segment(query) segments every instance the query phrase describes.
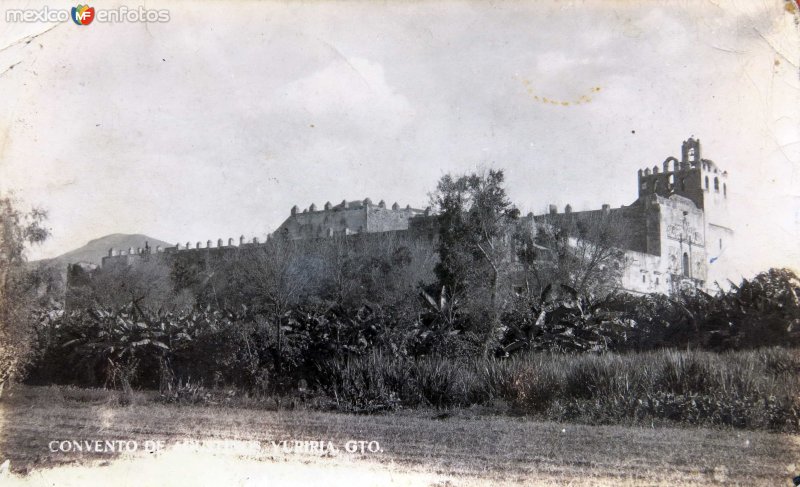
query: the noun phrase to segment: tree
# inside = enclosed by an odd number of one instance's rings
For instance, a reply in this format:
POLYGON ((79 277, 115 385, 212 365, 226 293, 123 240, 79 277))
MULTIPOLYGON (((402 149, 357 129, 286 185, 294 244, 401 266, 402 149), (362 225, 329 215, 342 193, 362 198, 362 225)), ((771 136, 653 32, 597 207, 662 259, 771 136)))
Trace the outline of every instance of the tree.
POLYGON ((435 270, 440 283, 452 297, 462 295, 474 306, 483 307, 481 296, 488 294, 488 319, 493 325, 497 318, 498 304, 498 292, 501 281, 513 266, 512 237, 519 218, 519 212, 508 198, 504 186, 504 174, 502 170, 490 170, 486 173, 474 173, 455 177, 449 174, 442 177, 438 183, 436 191, 431 195, 432 202, 438 212, 439 228, 438 249, 440 260, 435 270))
POLYGON ((5 382, 14 378, 21 370, 30 356, 34 318, 32 312, 37 284, 27 265, 26 250, 30 245, 41 243, 48 237, 49 232, 43 225, 47 215, 45 211, 35 208, 27 212, 20 210, 18 201, 8 196, 0 197, 0 393, 5 382))
POLYGON ((323 263, 321 276, 322 280, 320 292, 322 298, 332 301, 339 306, 358 306, 365 295, 361 280, 362 262, 368 257, 359 254, 354 236, 336 235, 327 239, 318 241, 316 252, 323 263))
POLYGON ((322 264, 308 250, 308 242, 301 240, 293 240, 281 235, 276 235, 260 245, 240 250, 238 258, 234 266, 234 278, 240 280, 241 290, 244 294, 244 303, 255 308, 256 312, 279 316, 286 312, 314 287, 322 264))
POLYGON ((308 251, 309 242, 301 240, 292 240, 284 235, 275 235, 263 244, 241 250, 231 276, 238 283, 240 303, 250 309, 252 313, 266 317, 266 326, 274 326, 276 343, 275 352, 276 375, 281 378, 284 334, 289 313, 293 306, 297 304, 316 287, 322 264, 319 260, 308 251))
POLYGON ((581 295, 605 296, 610 292, 619 288, 625 264, 625 255, 623 249, 628 238, 628 228, 621 214, 614 212, 593 211, 570 214, 548 215, 537 221, 534 251, 521 256, 521 260, 525 262, 526 276, 532 295, 537 296, 548 286, 566 285, 581 295))
POLYGON ((430 242, 402 237, 392 232, 381 233, 368 233, 348 236, 338 235, 316 241, 311 252, 320 254, 320 261, 324 262, 320 292, 320 297, 343 307, 357 308, 365 304, 374 304, 385 308, 399 306, 410 298, 415 300, 418 288, 422 285, 432 283, 432 270, 436 255, 430 242))
POLYGON ((143 254, 139 260, 131 263, 123 262, 108 262, 101 268, 92 271, 73 266, 70 271, 73 275, 72 284, 68 290, 68 309, 89 309, 97 306, 113 310, 118 310, 134 302, 143 309, 153 312, 164 310, 174 311, 187 306, 186 300, 176 292, 171 273, 171 264, 158 254, 143 254), (80 279, 75 278, 76 273, 84 274, 80 279))

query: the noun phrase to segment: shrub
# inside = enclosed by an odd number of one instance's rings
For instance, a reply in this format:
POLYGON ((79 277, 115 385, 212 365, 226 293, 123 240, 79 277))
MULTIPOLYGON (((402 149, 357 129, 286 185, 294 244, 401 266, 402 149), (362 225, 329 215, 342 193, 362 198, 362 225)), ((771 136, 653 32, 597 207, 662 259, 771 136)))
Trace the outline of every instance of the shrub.
POLYGON ((425 357, 415 361, 413 370, 415 383, 420 395, 426 404, 437 407, 463 406, 471 403, 472 395, 471 385, 476 378, 473 369, 461 363, 443 358, 433 357, 425 357))
POLYGON ((331 360, 321 365, 321 377, 327 378, 318 385, 335 399, 337 408, 346 411, 362 413, 370 413, 387 410, 396 410, 402 406, 402 398, 406 397, 407 405, 417 405, 418 392, 413 388, 412 379, 411 363, 404 359, 394 358, 376 351, 364 357, 357 357, 340 360, 331 360))
POLYGON ((747 349, 775 346, 800 346, 800 278, 788 269, 770 269, 749 280, 744 278, 739 285, 732 283, 729 291, 721 290, 713 296, 700 290, 689 291, 673 296, 656 295, 636 296, 622 294, 609 298, 602 306, 621 313, 623 317, 637 324, 624 348, 628 350, 643 350, 670 347, 685 348, 689 346, 717 351, 747 349))
POLYGON ((577 420, 592 423, 607 423, 625 421, 667 420, 691 424, 726 425, 738 427, 794 431, 800 430, 800 379, 792 367, 775 368, 775 363, 795 364, 798 358, 797 350, 769 349, 756 351, 719 354, 708 352, 667 350, 638 354, 570 355, 551 355, 529 356, 513 362, 514 378, 509 398, 519 412, 560 420, 577 420))
POLYGON ((556 369, 528 360, 522 362, 512 373, 512 381, 510 387, 510 402, 516 409, 522 412, 535 414, 545 412, 550 406, 552 401, 560 394, 560 383, 556 369))
POLYGON ((534 300, 525 298, 519 299, 503 317, 503 336, 501 340, 502 347, 499 353, 505 355, 528 350, 571 353, 576 352, 601 352, 623 348, 631 331, 632 322, 623 318, 620 312, 609 309, 603 301, 596 301, 581 295, 568 286, 562 285, 557 289, 547 286, 540 297, 534 300))
POLYGON ((198 382, 188 379, 184 381, 179 380, 175 382, 171 382, 164 388, 160 394, 160 401, 167 403, 195 404, 206 403, 210 397, 210 393, 198 382))
POLYGON ((516 370, 515 365, 515 359, 506 359, 491 357, 476 360, 471 364, 475 371, 475 381, 472 383, 473 387, 473 396, 486 401, 492 401, 498 399, 506 399, 511 397, 515 379, 513 375, 516 370))
POLYGON ((696 352, 688 352, 665 351, 662 356, 659 378, 655 385, 655 389, 681 395, 685 394, 700 393, 711 390, 713 386, 711 382, 711 371, 708 366, 706 357, 696 352))

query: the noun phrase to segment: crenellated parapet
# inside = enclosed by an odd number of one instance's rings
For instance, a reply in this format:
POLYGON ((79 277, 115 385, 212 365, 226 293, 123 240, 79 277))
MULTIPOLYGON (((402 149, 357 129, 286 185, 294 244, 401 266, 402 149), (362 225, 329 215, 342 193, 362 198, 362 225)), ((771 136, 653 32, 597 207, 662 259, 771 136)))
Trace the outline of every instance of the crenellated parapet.
POLYGON ((389 231, 405 230, 409 228, 409 222, 413 217, 430 215, 430 210, 415 209, 408 205, 401 207, 399 203, 395 202, 389 207, 384 199, 375 204, 372 199, 368 197, 361 200, 343 200, 335 206, 328 201, 320 208, 314 202, 302 210, 297 205, 293 206, 288 217, 276 231, 293 239, 332 237, 338 235, 348 235, 389 231))
MULTIPOLYGON (((143 247, 131 247, 127 249, 120 249, 110 248, 102 260, 102 265, 119 262, 129 264, 131 264, 144 257, 153 254, 186 254, 222 251, 241 248, 251 248, 257 246, 264 245, 258 237, 254 237, 250 240, 246 241, 244 235, 240 236, 238 245, 235 244, 235 238, 229 238, 226 240, 222 238, 217 238, 214 245, 214 240, 209 239, 204 243, 199 240, 193 244, 190 240, 183 244, 179 242, 170 247, 165 247, 157 246, 153 249, 146 241, 143 247)), ((270 235, 265 242, 269 241, 270 235)))
POLYGON ((307 207, 301 210, 299 206, 295 205, 290 209, 290 216, 318 214, 333 212, 352 211, 356 210, 375 209, 380 209, 390 211, 396 211, 409 210, 421 212, 424 210, 414 210, 409 204, 402 208, 396 201, 388 209, 385 200, 381 200, 376 204, 368 197, 362 200, 345 200, 334 206, 329 200, 320 208, 313 202, 307 207))

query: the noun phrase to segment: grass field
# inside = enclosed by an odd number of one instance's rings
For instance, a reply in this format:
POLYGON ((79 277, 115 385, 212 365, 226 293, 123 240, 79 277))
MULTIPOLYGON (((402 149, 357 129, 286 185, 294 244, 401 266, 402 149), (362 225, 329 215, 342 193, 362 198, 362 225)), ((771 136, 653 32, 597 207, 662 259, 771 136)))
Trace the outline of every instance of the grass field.
POLYGON ((302 410, 278 411, 207 406, 161 405, 140 393, 129 406, 118 405, 108 391, 19 386, 5 393, 0 402, 0 461, 10 458, 13 474, 6 481, 13 485, 301 485, 318 482, 328 485, 424 485, 429 486, 516 485, 789 485, 800 464, 800 436, 738 430, 657 427, 593 426, 532 421, 528 419, 491 415, 476 409, 455 410, 441 418, 439 411, 423 410, 368 416, 302 410), (50 452, 48 444, 53 440, 135 440, 141 450, 126 454, 50 452), (272 441, 330 441, 337 451, 314 451, 307 442, 297 450, 272 447, 272 441), (178 448, 177 442, 184 440, 238 440, 211 451, 207 445, 199 451, 178 448), (381 451, 348 453, 344 448, 349 440, 378 441, 381 451), (154 454, 141 451, 146 440, 163 440, 166 446, 154 454))

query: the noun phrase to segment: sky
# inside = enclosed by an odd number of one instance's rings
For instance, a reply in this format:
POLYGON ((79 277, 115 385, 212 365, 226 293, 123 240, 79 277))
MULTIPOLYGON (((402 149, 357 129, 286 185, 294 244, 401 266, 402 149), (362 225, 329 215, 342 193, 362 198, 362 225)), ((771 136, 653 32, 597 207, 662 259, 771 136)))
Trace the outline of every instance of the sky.
POLYGON ((30 252, 30 258, 52 257, 110 233, 140 233, 171 242, 201 241, 265 235, 279 226, 292 208, 366 198, 423 208, 441 175, 494 167, 504 169, 510 198, 525 212, 543 213, 550 203, 579 210, 631 204, 637 197, 636 171, 680 154, 680 143, 691 136, 700 139, 704 155, 729 173, 728 193, 735 224, 734 272, 745 275, 777 265, 800 269, 800 14, 781 0, 727 2, 393 2, 102 2, 105 9, 121 6, 168 10, 169 22, 95 22, 81 27, 72 22, 9 23, 5 9, 70 9, 74 3, 4 2, 0 9, 0 189, 49 212, 50 240, 30 252))

